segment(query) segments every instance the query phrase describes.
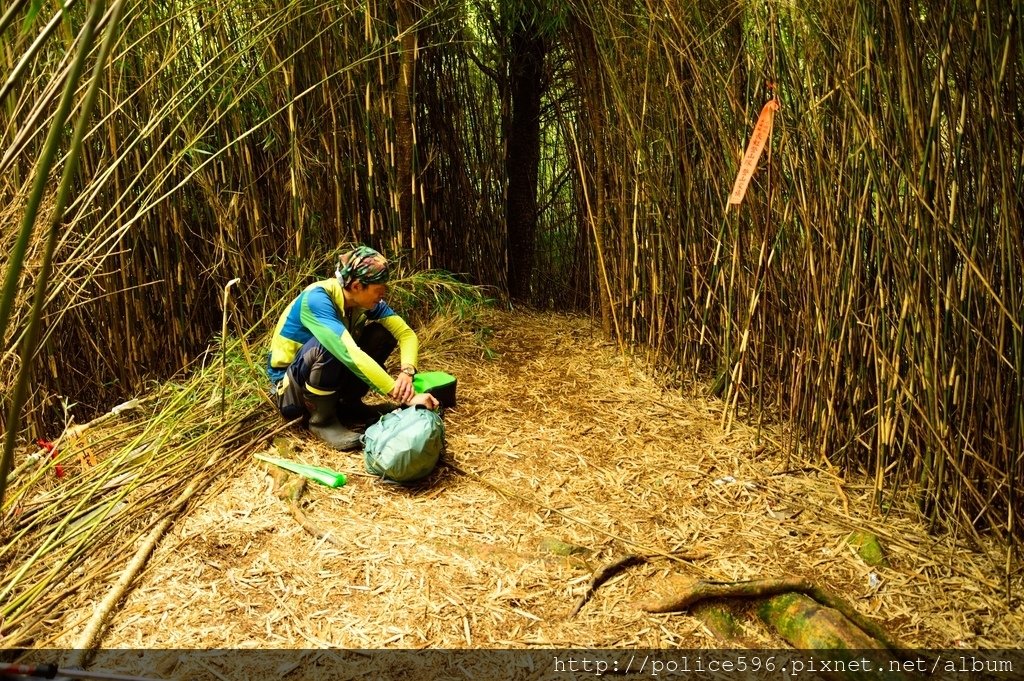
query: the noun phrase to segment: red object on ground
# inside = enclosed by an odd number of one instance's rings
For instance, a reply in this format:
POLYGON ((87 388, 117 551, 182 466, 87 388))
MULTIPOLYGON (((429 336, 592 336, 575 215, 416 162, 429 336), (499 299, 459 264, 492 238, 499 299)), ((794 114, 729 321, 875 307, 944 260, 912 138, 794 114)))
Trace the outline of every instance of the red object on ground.
MULTIPOLYGON (((55 459, 60 451, 49 441, 39 437, 36 442, 38 446, 49 451, 51 459, 55 459)), ((58 462, 54 467, 55 474, 58 479, 64 477, 64 471, 63 466, 58 462)))

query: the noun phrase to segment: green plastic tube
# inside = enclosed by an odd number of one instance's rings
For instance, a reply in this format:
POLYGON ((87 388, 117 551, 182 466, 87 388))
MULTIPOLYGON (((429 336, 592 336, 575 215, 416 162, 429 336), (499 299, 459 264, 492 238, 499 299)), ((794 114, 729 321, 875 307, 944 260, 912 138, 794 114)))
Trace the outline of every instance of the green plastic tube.
POLYGON ((256 459, 269 463, 329 487, 336 488, 346 484, 346 476, 342 473, 327 468, 314 466, 260 454, 254 454, 256 459))

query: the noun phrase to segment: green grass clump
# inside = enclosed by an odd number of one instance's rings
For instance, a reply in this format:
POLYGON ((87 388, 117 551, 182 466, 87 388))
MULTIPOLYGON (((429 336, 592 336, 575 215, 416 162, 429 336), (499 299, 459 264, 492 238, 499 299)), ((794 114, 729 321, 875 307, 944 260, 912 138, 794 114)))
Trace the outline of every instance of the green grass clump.
POLYGON ((489 296, 487 288, 466 283, 450 273, 440 270, 428 270, 399 276, 391 281, 388 301, 391 307, 403 315, 411 325, 422 325, 430 319, 439 315, 447 315, 461 321, 475 319, 480 311, 494 304, 495 299, 489 296))

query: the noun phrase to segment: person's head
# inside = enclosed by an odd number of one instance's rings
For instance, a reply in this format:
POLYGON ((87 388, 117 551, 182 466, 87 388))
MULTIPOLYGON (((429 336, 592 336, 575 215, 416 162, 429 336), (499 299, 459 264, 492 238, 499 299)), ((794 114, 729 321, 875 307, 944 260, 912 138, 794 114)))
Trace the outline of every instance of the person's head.
POLYGON ((387 291, 387 282, 390 277, 389 263, 378 251, 361 245, 338 254, 335 275, 346 291, 346 298, 354 304, 365 309, 371 309, 383 299, 387 291))

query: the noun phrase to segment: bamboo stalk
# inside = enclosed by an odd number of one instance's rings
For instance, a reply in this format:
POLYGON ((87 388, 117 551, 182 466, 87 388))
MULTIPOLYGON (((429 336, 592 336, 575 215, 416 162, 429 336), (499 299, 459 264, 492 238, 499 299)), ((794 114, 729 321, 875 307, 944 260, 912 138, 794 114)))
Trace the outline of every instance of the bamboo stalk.
MULTIPOLYGON (((79 45, 54 122, 50 130, 43 153, 36 166, 33 186, 14 251, 9 256, 0 307, 0 339, 5 335, 17 287, 26 248, 31 237, 48 175, 62 135, 62 125, 70 110, 74 91, 84 66, 85 58, 92 44, 93 32, 102 12, 102 3, 96 2, 79 37, 79 45)), ((50 236, 47 241, 43 275, 40 279, 30 316, 29 328, 21 355, 22 361, 8 415, 2 456, 0 460, 0 508, 2 508, 7 486, 8 473, 12 467, 14 445, 28 381, 30 359, 34 354, 34 338, 41 314, 41 306, 47 281, 49 261, 52 257, 56 228, 62 216, 59 207, 51 219, 50 236)), ((94 95, 82 109, 72 148, 72 155, 81 148, 81 131, 90 111, 94 95)), ((61 183, 60 196, 67 197, 68 181, 74 169, 74 163, 68 163, 61 183)), ((61 209, 62 200, 58 198, 58 205, 61 209)))

